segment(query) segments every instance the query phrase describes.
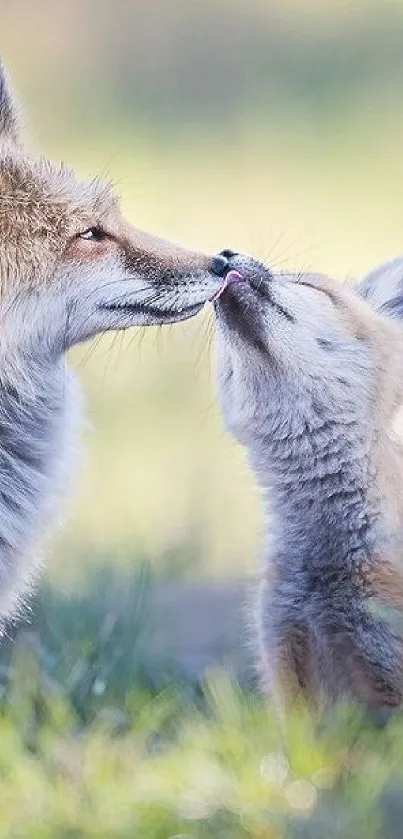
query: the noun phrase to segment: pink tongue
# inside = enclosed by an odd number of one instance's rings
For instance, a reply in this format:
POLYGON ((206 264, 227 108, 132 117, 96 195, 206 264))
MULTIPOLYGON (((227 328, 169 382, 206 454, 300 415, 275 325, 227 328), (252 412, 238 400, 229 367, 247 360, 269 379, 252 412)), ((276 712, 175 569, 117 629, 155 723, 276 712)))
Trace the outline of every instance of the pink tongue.
POLYGON ((223 293, 231 284, 236 283, 244 279, 242 275, 238 271, 230 270, 227 275, 223 283, 210 299, 210 302, 216 302, 220 298, 223 293))

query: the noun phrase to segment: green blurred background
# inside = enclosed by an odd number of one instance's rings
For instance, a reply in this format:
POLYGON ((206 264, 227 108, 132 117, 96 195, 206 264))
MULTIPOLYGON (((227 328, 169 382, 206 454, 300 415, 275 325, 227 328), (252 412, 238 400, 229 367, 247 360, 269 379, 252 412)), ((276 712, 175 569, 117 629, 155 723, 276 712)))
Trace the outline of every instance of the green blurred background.
MULTIPOLYGON (((262 520, 258 494, 241 450, 223 432, 214 391, 211 311, 186 324, 106 338, 77 350, 72 358, 87 394, 89 423, 83 433, 85 454, 62 535, 50 549, 43 583, 24 618, 0 647, 0 839, 180 839, 356 839, 401 839, 403 720, 376 731, 354 710, 339 709, 318 726, 301 710, 279 723, 267 704, 250 692, 253 654, 246 649, 242 608, 262 543, 262 520), (226 669, 204 680, 205 667, 219 663, 226 669), (236 674, 243 687, 227 676, 236 674)), ((173 0, 68 0, 0 0, 3 55, 25 107, 27 127, 36 150, 71 164, 82 174, 101 173, 115 182, 127 215, 136 225, 212 253, 226 247, 248 251, 276 266, 326 271, 343 280, 403 251, 403 3, 399 0, 173 0)))
MULTIPOLYGON (((397 0, 338 0, 337 4, 309 0, 127 0, 57 3, 2 0, 2 49, 24 107, 33 146, 55 159, 64 159, 83 173, 102 173, 115 182, 128 218, 135 224, 185 244, 214 252, 226 246, 251 252, 273 264, 327 271, 341 278, 360 274, 377 262, 403 251, 402 197, 403 177, 403 4, 397 0)), ((63 536, 52 551, 48 567, 51 577, 71 582, 92 563, 127 564, 135 554, 146 556, 160 568, 168 558, 192 556, 192 572, 215 577, 254 572, 261 528, 259 500, 240 450, 224 435, 215 398, 211 343, 213 326, 210 312, 188 324, 104 339, 73 354, 85 387, 91 424, 84 434, 86 454, 63 536)))

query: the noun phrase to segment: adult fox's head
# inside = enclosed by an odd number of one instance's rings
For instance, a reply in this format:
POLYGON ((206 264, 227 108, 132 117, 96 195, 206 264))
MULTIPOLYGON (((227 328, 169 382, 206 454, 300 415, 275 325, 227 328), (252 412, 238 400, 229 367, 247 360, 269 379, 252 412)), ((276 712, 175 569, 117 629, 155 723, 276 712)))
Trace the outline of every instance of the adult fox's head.
POLYGON ((212 263, 209 257, 187 251, 132 227, 122 218, 117 199, 110 186, 97 180, 81 181, 66 166, 55 166, 46 160, 33 158, 23 145, 17 109, 5 71, 0 64, 0 316, 2 320, 1 335, 21 342, 22 332, 24 341, 35 335, 57 350, 63 350, 100 332, 112 329, 123 329, 136 324, 166 323, 185 319, 195 313, 217 289, 220 258, 212 263))

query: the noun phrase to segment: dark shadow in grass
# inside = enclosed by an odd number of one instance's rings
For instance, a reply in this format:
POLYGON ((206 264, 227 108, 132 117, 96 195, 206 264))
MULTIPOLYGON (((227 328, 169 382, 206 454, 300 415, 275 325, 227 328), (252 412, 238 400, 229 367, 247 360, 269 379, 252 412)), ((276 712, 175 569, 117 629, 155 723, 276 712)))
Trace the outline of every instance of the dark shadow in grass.
MULTIPOLYGON (((156 583, 149 565, 144 563, 131 572, 124 573, 105 567, 90 575, 80 592, 66 594, 45 584, 32 602, 29 614, 17 624, 9 628, 0 652, 0 687, 5 702, 15 680, 16 661, 26 661, 23 670, 35 674, 38 692, 53 691, 63 696, 81 724, 86 724, 108 709, 123 726, 128 707, 132 705, 132 697, 152 697, 169 686, 175 686, 184 695, 196 697, 206 668, 222 665, 238 678, 246 679, 248 655, 245 648, 242 609, 244 586, 233 583, 224 585, 189 583, 182 584, 171 578, 156 583)), ((20 677, 25 677, 19 665, 20 677)))

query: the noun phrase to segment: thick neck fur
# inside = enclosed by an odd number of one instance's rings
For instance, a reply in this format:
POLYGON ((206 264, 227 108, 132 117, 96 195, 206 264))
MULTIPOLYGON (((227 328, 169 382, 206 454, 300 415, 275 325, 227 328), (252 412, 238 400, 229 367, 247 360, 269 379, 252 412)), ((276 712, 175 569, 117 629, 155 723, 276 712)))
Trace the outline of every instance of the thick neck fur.
POLYGON ((279 558, 281 567, 286 574, 302 572, 312 580, 330 569, 333 574, 357 571, 370 561, 379 527, 379 515, 371 495, 371 464, 368 448, 360 432, 363 421, 354 405, 350 411, 340 410, 340 406, 324 409, 318 401, 307 414, 295 403, 295 410, 280 411, 278 404, 266 419, 266 434, 254 436, 249 446, 250 459, 265 496, 270 525, 270 553, 279 558))
POLYGON ((32 559, 38 551, 52 519, 57 513, 54 502, 64 489, 70 466, 73 432, 76 425, 74 417, 76 400, 72 396, 72 379, 62 356, 54 357, 38 349, 34 355, 31 348, 26 354, 22 348, 16 356, 4 359, 0 383, 0 625, 9 614, 14 613, 35 571, 32 559))

